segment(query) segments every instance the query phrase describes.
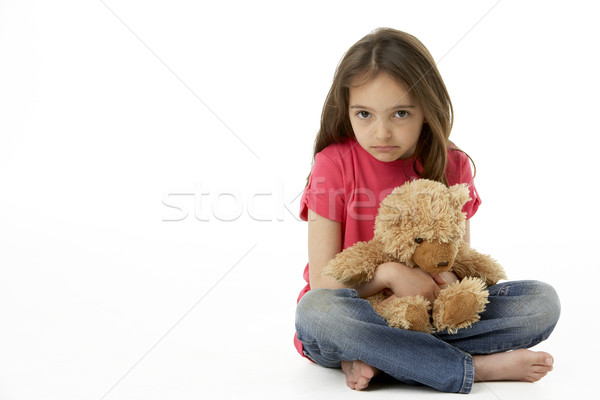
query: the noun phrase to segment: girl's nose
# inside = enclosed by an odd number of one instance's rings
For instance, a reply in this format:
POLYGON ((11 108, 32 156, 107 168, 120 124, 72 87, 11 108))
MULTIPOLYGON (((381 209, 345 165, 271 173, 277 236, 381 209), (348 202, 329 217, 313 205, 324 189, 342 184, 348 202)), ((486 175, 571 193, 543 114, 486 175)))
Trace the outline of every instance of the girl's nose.
POLYGON ((376 132, 375 133, 376 139, 381 140, 389 140, 392 136, 392 132, 391 128, 387 122, 383 121, 378 121, 377 125, 375 128, 376 132))

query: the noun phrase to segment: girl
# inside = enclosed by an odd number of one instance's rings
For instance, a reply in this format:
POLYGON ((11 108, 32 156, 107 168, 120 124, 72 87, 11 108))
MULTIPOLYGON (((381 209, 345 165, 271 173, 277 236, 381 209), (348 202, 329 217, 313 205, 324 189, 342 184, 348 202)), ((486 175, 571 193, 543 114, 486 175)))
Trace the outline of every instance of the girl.
MULTIPOLYGON (((296 315, 296 346, 302 355, 325 367, 341 368, 351 389, 363 390, 378 372, 382 371, 401 381, 411 384, 423 384, 442 391, 468 393, 475 381, 498 380, 537 381, 552 370, 553 358, 549 353, 524 350, 548 338, 556 324, 560 313, 560 304, 554 289, 546 284, 534 281, 503 282, 489 288, 489 303, 479 322, 454 334, 439 333, 432 335, 389 327, 364 298, 384 289, 392 296, 408 296, 421 295, 433 302, 441 289, 458 278, 451 272, 433 276, 399 263, 388 263, 378 266, 374 278, 368 283, 353 287, 345 287, 331 278, 321 276, 322 269, 337 253, 356 242, 372 240, 374 220, 380 200, 407 180, 427 178, 448 184, 465 183, 470 185, 471 199, 463 209, 469 219, 476 212, 481 201, 474 187, 469 157, 453 146, 449 139, 453 118, 451 101, 433 59, 421 42, 411 35, 393 29, 379 29, 368 35, 351 47, 340 62, 322 112, 321 125, 315 143, 313 168, 301 202, 301 217, 308 222, 308 240, 309 260, 304 276, 308 284, 300 294, 296 315)), ((465 240, 469 241, 468 220, 465 240)))

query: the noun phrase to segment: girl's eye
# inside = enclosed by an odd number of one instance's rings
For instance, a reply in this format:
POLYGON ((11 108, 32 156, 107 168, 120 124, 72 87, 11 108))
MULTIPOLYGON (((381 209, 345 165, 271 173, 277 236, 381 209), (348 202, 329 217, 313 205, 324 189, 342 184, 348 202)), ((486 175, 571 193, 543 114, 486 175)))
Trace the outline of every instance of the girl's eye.
POLYGON ((408 117, 409 113, 408 112, 403 110, 400 110, 396 112, 395 115, 397 118, 403 119, 407 117, 408 117))
POLYGON ((361 119, 367 119, 370 115, 370 113, 366 111, 360 111, 356 113, 357 117, 361 119))

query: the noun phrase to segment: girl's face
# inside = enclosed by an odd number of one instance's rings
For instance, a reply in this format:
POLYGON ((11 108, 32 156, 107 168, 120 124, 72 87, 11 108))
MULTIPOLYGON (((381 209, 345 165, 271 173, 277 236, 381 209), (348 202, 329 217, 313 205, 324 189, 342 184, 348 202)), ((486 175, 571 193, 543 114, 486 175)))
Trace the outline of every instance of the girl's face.
POLYGON ((349 87, 349 117, 356 138, 359 144, 376 159, 387 162, 402 159, 410 158, 414 153, 424 122, 424 114, 420 104, 411 93, 407 91, 405 85, 401 84, 385 73, 381 73, 370 80, 357 86, 349 87))

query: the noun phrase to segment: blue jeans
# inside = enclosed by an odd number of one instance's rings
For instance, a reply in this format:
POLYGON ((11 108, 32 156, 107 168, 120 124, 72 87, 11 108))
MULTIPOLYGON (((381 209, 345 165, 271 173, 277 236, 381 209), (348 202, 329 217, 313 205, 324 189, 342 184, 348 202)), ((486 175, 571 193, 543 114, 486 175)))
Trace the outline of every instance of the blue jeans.
POLYGON ((342 361, 360 360, 407 384, 423 384, 444 392, 470 393, 474 379, 474 371, 472 355, 493 353, 533 346, 548 338, 558 320, 560 312, 560 302, 554 289, 545 283, 534 281, 508 281, 489 287, 489 302, 479 321, 468 328, 459 330, 457 334, 428 334, 389 327, 384 319, 377 314, 366 300, 359 298, 354 289, 314 289, 305 294, 298 304, 296 314, 296 330, 298 339, 303 343, 304 352, 311 360, 325 367, 339 368, 342 361))

